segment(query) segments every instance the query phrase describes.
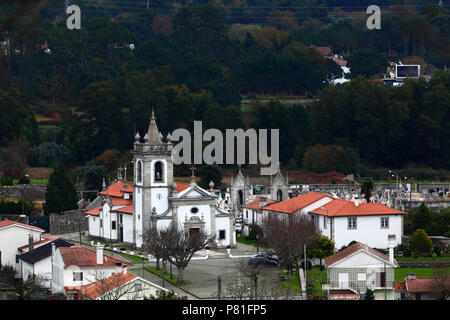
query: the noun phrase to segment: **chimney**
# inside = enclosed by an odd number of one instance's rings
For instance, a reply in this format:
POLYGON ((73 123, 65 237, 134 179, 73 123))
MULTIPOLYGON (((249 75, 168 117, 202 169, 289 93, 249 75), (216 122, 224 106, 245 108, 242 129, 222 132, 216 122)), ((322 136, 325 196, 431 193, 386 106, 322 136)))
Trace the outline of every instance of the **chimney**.
POLYGON ((406 274, 406 280, 415 280, 416 278, 416 273, 410 273, 406 274))
POLYGON ((97 265, 102 265, 103 263, 103 252, 104 246, 99 243, 97 243, 96 248, 96 261, 97 265))
POLYGON ((124 275, 127 274, 127 265, 124 265, 123 267, 123 271, 122 271, 124 275))
POLYGON ((260 208, 266 205, 267 205, 267 198, 265 197, 260 197, 260 208))
POLYGON ((354 203, 355 203, 355 207, 358 207, 359 205, 359 201, 361 200, 357 199, 356 199, 354 203))
POLYGON ((27 251, 30 251, 34 249, 34 244, 33 235, 31 234, 29 234, 29 239, 28 237, 29 245, 29 250, 27 251))

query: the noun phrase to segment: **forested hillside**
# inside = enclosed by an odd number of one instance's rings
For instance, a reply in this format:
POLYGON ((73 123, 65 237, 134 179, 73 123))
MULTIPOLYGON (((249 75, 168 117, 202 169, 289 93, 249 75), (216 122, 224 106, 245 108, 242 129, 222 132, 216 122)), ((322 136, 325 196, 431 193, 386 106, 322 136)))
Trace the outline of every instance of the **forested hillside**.
POLYGON ((240 0, 192 1, 150 1, 140 0, 68 1, 81 7, 81 30, 67 30, 64 1, 48 1, 41 6, 24 0, 4 2, 0 9, 1 36, 0 91, 0 141, 2 149, 2 169, 12 165, 52 166, 58 161, 77 166, 96 163, 105 151, 114 153, 118 159, 131 149, 135 133, 146 130, 153 105, 160 129, 165 133, 181 127, 192 129, 194 120, 203 120, 203 128, 280 128, 280 155, 282 164, 317 172, 334 170, 345 173, 358 173, 360 166, 398 168, 410 166, 444 169, 450 167, 450 71, 444 71, 450 64, 450 19, 448 8, 429 1, 263 1, 240 0), (420 63, 425 74, 434 75, 429 83, 423 79, 407 81, 403 87, 387 87, 380 81, 390 61, 420 63), (332 80, 342 76, 342 70, 335 62, 322 56, 314 47, 326 46, 349 63, 352 81, 342 86, 329 85, 332 80), (367 5, 378 4, 381 8, 381 30, 366 29, 367 5), (276 96, 314 97, 317 101, 309 105, 289 105, 277 101, 276 96), (241 107, 242 96, 251 97, 269 95, 275 99, 267 104, 253 103, 241 107))

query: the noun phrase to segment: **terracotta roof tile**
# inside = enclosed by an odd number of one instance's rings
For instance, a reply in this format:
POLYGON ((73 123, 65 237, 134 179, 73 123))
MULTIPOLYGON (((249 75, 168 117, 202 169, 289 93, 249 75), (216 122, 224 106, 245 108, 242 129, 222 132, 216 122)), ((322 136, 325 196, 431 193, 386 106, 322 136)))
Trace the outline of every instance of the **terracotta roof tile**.
POLYGON ((116 266, 116 263, 121 263, 124 265, 133 265, 129 263, 110 256, 105 254, 103 256, 103 264, 99 265, 96 258, 96 251, 89 249, 85 247, 77 246, 71 247, 62 247, 58 249, 60 251, 65 267, 72 265, 80 267, 111 267, 116 266))
POLYGON ((189 183, 183 182, 175 182, 176 184, 176 192, 179 193, 183 191, 189 187, 189 183))
MULTIPOLYGON (((324 260, 324 263, 327 267, 345 258, 358 251, 363 250, 372 254, 385 261, 389 263, 389 257, 386 255, 372 248, 365 244, 358 242, 351 246, 341 251, 340 251, 329 257, 324 260)), ((394 266, 395 264, 398 268, 398 264, 394 258, 394 266)))
POLYGON ((88 299, 94 300, 107 292, 109 292, 114 289, 119 287, 136 278, 137 276, 127 272, 126 274, 121 273, 115 274, 105 279, 96 281, 81 287, 81 294, 85 297, 90 298, 88 299))
MULTIPOLYGON (((49 242, 57 239, 55 238, 44 236, 42 236, 42 240, 33 243, 33 245, 36 249, 36 246, 41 245, 47 242, 49 242)), ((29 247, 29 244, 27 244, 18 248, 20 250, 22 250, 29 247)))
POLYGON ((394 286, 395 291, 406 291, 406 284, 403 280, 403 282, 395 281, 394 286))
POLYGON ((120 181, 115 183, 114 183, 107 188, 106 190, 99 192, 99 194, 104 195, 108 195, 112 197, 117 197, 122 198, 124 192, 131 193, 133 193, 133 182, 129 181, 126 182, 127 188, 123 190, 124 185, 124 181, 120 181))
POLYGON ((325 197, 334 198, 329 195, 324 193, 310 192, 284 201, 283 201, 272 204, 267 205, 261 208, 264 210, 285 213, 294 213, 319 200, 325 197))
MULTIPOLYGON (((260 198, 259 198, 255 200, 242 206, 244 208, 255 210, 257 210, 261 208, 260 198)), ((267 204, 266 205, 272 204, 273 203, 278 201, 272 200, 267 200, 267 204)))
POLYGON ((132 216, 133 212, 133 204, 113 210, 113 212, 117 212, 131 214, 132 216))
POLYGON ((353 216, 376 215, 385 215, 402 214, 406 214, 406 212, 400 211, 383 205, 378 203, 363 203, 356 206, 354 202, 347 200, 339 199, 335 199, 319 208, 311 211, 311 213, 328 216, 353 216))
POLYGON ((412 293, 417 292, 432 292, 436 290, 432 287, 434 287, 434 283, 435 279, 431 278, 416 278, 418 279, 405 280, 406 286, 407 291, 412 293))
POLYGON ((102 206, 100 206, 98 207, 93 209, 86 212, 84 213, 90 215, 98 216, 100 211, 102 208, 102 206))

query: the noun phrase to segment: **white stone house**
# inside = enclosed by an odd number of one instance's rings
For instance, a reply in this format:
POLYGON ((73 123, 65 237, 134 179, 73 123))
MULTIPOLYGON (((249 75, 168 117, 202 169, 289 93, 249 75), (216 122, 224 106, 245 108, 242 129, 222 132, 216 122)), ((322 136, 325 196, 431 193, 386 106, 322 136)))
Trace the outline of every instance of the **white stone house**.
POLYGON ((49 288, 51 287, 52 273, 52 250, 55 250, 55 248, 64 247, 69 247, 73 244, 63 239, 58 239, 53 241, 52 241, 31 250, 19 256, 21 263, 21 270, 23 281, 26 281, 29 277, 33 275, 41 277, 44 281, 44 287, 49 288))
POLYGON ((81 299, 81 287, 99 280, 99 277, 106 278, 114 274, 121 273, 128 265, 133 265, 116 258, 103 254, 103 245, 97 245, 95 251, 81 246, 76 245, 71 247, 61 247, 55 250, 55 254, 52 257, 52 278, 51 289, 52 293, 64 293, 69 300, 81 299))
POLYGON ((13 221, 7 220, 2 220, 0 223, 0 266, 7 265, 13 266, 16 271, 16 278, 21 278, 21 270, 19 256, 21 253, 19 250, 20 247, 26 248, 30 240, 34 243, 38 243, 42 241, 42 235, 46 231, 34 226, 28 225, 13 221))
POLYGON ((394 269, 399 267, 393 255, 393 245, 390 246, 389 257, 363 243, 359 242, 325 259, 325 265, 327 269, 327 290, 329 299, 361 299, 368 289, 372 290, 376 300, 394 300, 395 296, 394 285, 395 281, 394 269))

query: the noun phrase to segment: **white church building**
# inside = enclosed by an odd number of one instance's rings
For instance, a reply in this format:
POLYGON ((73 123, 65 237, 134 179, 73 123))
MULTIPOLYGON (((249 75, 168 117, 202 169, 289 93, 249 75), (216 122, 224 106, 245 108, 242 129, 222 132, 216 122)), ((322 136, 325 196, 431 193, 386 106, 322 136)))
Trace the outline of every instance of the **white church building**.
POLYGON ((89 231, 90 235, 108 240, 135 244, 139 249, 142 245, 144 234, 151 228, 165 228, 171 223, 175 223, 186 232, 193 233, 203 230, 210 234, 215 236, 218 247, 234 247, 236 243, 236 237, 233 213, 218 207, 219 197, 212 189, 206 190, 198 186, 193 178, 190 184, 181 182, 174 182, 173 178, 172 145, 170 132, 164 143, 162 134, 158 130, 153 113, 147 133, 142 140, 137 132, 133 151, 134 181, 130 182, 125 179, 111 185, 99 194, 103 199, 102 205, 92 210, 86 212, 89 219, 89 231))

